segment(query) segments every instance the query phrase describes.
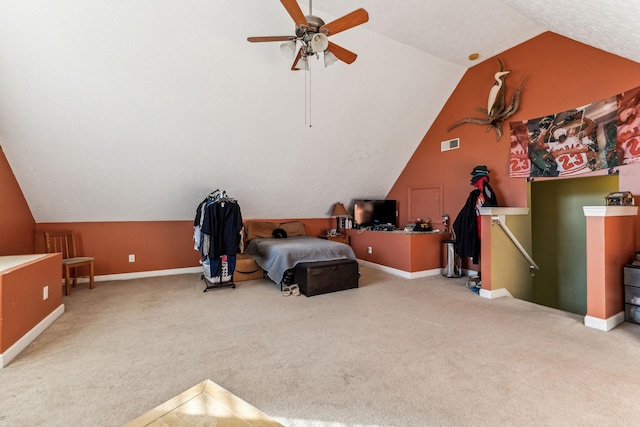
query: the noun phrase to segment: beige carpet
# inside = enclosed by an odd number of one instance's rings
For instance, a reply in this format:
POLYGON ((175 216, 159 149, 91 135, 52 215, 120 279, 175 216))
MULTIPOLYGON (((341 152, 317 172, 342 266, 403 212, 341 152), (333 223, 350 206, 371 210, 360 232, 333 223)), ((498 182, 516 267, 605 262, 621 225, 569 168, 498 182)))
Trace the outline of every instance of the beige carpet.
POLYGON ((122 425, 208 378, 286 426, 425 426, 566 425, 593 426, 634 424, 640 396, 640 328, 627 322, 607 333, 583 327, 581 317, 508 298, 484 300, 464 287, 465 279, 432 278, 405 280, 363 266, 361 288, 313 297, 282 297, 276 285, 262 280, 240 283, 236 289, 220 289, 205 293, 198 274, 98 283, 93 291, 82 285, 64 300, 67 312, 6 367, 0 371, 0 426, 118 426, 122 425))

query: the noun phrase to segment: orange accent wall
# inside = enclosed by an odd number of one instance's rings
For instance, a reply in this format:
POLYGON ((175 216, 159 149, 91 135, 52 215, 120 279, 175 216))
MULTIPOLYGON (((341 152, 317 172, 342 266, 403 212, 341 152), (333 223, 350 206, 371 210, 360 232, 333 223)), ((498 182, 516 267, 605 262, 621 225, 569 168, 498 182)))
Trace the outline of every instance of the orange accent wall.
POLYGON ((1 147, 0 148, 0 256, 7 255, 17 255, 30 254, 34 252, 34 241, 35 221, 20 187, 1 147))
MULTIPOLYGON (((465 124, 447 132, 450 125, 466 117, 482 117, 476 108, 485 106, 494 75, 498 70, 497 59, 491 58, 469 69, 463 77, 386 197, 398 200, 399 220, 400 225, 408 223, 408 188, 443 184, 444 211, 453 222, 473 188, 470 184, 470 173, 475 165, 486 165, 491 171, 491 186, 496 191, 501 206, 527 207, 527 187, 525 178, 509 178, 509 121, 525 120, 563 111, 603 99, 640 85, 640 64, 569 39, 551 32, 547 32, 498 55, 510 72, 506 80, 508 101, 522 80, 527 78, 521 98, 520 109, 503 126, 503 137, 496 143, 496 132, 482 125, 465 124), (460 149, 440 152, 440 142, 460 137, 460 149)), ((640 195, 640 172, 640 164, 619 167, 621 189, 640 195)), ((433 223, 439 227, 439 218, 433 223)))
POLYGON ((588 230, 587 237, 587 315, 602 319, 608 319, 624 310, 624 300, 622 271, 624 265, 633 262, 633 248, 636 244, 635 239, 629 239, 629 231, 633 226, 634 218, 623 216, 600 217, 588 216, 586 222, 588 230))
MULTIPOLYGON (((35 227, 36 238, 35 247, 36 253, 45 253, 44 231, 73 229, 76 233, 79 254, 95 257, 95 275, 105 275, 193 267, 198 266, 199 254, 194 248, 193 237, 193 220, 185 221, 106 222, 48 223, 38 223, 35 227), (128 259, 129 254, 135 254, 135 263, 129 263, 128 259)), ((300 219, 304 222, 307 235, 315 236, 320 235, 321 231, 335 225, 335 220, 327 217, 317 219, 300 219)), ((291 221, 296 219, 267 219, 266 221, 280 222, 291 221)))
POLYGON ((101 275, 127 273, 198 266, 198 252, 194 250, 192 241, 193 231, 193 221, 146 221, 142 222, 90 222, 68 223, 36 223, 36 252, 45 253, 44 231, 75 230, 79 255, 95 257, 95 275, 101 275), (129 264, 128 259, 129 254, 135 254, 135 262, 129 264))
POLYGON ((3 353, 34 327, 62 304, 62 289, 59 278, 61 267, 61 255, 53 254, 46 257, 3 271, 0 275, 0 353, 3 353), (48 286, 48 300, 43 300, 43 286, 48 286))

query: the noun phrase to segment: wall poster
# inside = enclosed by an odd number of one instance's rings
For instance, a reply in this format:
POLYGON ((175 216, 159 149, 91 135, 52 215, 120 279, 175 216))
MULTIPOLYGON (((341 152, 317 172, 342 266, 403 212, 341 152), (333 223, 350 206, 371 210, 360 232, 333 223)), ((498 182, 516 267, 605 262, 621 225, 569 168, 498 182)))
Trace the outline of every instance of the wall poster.
POLYGON ((640 86, 612 97, 567 111, 535 119, 510 123, 510 177, 536 177, 573 176, 600 169, 636 163, 640 163, 640 86))

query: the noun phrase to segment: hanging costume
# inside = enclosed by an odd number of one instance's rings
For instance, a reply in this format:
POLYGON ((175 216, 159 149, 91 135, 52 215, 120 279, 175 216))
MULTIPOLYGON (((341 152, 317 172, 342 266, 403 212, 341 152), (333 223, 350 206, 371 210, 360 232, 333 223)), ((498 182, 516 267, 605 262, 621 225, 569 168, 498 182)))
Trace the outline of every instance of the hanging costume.
POLYGON ((478 263, 481 249, 480 240, 480 226, 481 218, 479 212, 479 207, 491 207, 498 206, 497 198, 493 190, 489 184, 489 171, 486 166, 476 166, 471 173, 472 176, 471 183, 476 188, 470 194, 468 198, 453 224, 453 228, 455 235, 457 251, 460 257, 472 257, 474 265, 478 263))

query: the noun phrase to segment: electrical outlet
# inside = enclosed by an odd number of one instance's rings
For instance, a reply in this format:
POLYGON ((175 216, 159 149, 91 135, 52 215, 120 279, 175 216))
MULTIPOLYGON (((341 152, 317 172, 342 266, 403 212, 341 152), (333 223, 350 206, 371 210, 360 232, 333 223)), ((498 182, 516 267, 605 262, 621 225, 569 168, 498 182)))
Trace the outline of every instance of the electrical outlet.
POLYGON ((47 300, 48 298, 48 286, 44 286, 43 289, 43 300, 47 300))
POLYGON ((130 254, 128 258, 130 264, 131 263, 135 262, 135 254, 130 254))
POLYGON ((372 247, 368 247, 367 249, 367 253, 370 254, 372 254, 372 247))

